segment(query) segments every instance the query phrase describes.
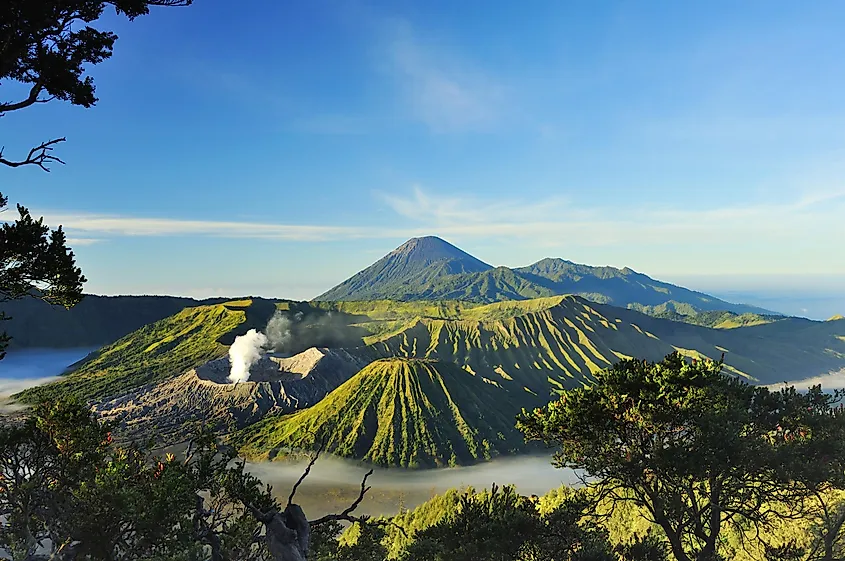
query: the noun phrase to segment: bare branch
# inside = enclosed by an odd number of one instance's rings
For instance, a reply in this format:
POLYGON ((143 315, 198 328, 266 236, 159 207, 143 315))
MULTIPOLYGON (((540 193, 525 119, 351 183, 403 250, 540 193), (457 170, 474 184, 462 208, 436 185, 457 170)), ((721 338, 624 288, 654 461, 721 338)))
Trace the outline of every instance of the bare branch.
POLYGON ((3 157, 3 153, 4 147, 0 149, 0 164, 15 168, 27 165, 35 165, 47 172, 51 172, 47 165, 51 162, 57 162, 63 165, 65 162, 50 153, 53 149, 54 145, 66 141, 66 137, 62 137, 45 142, 30 150, 26 159, 22 161, 14 161, 8 160, 3 157))
POLYGON ((366 485, 369 476, 373 474, 373 469, 370 469, 364 476, 361 483, 360 493, 356 500, 340 514, 328 515, 310 522, 311 525, 319 525, 331 521, 340 521, 359 522, 365 520, 365 518, 351 516, 351 513, 356 510, 371 487, 366 485))
POLYGON ((33 85, 26 99, 19 102, 11 103, 4 103, 0 104, 0 116, 6 112, 13 111, 25 108, 37 103, 46 102, 53 98, 43 100, 37 99, 43 88, 43 84, 41 80, 37 80, 33 85))
POLYGON ((311 469, 316 462, 323 450, 326 443, 322 442, 321 443, 311 458, 306 468, 303 473, 294 485, 288 499, 287 505, 290 506, 292 503, 299 486, 309 474, 311 469))

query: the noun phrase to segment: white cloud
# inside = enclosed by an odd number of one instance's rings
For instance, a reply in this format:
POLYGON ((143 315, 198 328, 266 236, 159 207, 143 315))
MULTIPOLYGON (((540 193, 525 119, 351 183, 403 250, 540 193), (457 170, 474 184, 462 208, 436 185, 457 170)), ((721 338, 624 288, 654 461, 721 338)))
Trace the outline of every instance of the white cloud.
POLYGON ((414 115, 435 132, 441 133, 485 129, 498 119, 502 95, 502 87, 471 64, 460 60, 457 54, 439 51, 433 44, 424 44, 413 32, 407 23, 401 22, 392 26, 387 50, 389 70, 398 83, 411 106, 414 115))
POLYGON ((84 246, 91 245, 103 242, 106 240, 95 238, 84 238, 70 237, 66 239, 68 246, 84 246))
MULTIPOLYGON (((687 208, 611 207, 573 207, 554 199, 533 202, 507 201, 500 203, 488 203, 475 199, 431 194, 416 186, 407 196, 381 195, 382 199, 397 213, 418 224, 436 227, 436 233, 452 236, 531 240, 531 244, 549 247, 590 247, 613 246, 633 252, 645 253, 670 247, 707 248, 715 255, 721 250, 746 252, 748 262, 757 265, 776 255, 800 257, 810 249, 818 253, 835 250, 838 240, 845 239, 845 191, 825 191, 805 194, 799 199, 777 203, 767 202, 693 210, 687 208), (770 255, 758 255, 761 244, 770 255)), ((824 266, 830 268, 843 266, 837 263, 824 266)))
POLYGON ((421 235, 439 235, 463 244, 471 239, 484 240, 503 250, 508 245, 515 261, 524 261, 527 250, 534 258, 560 254, 592 263, 594 258, 654 271, 661 268, 674 274, 713 272, 785 274, 794 271, 816 274, 845 274, 842 261, 831 258, 841 252, 841 240, 845 239, 845 191, 828 190, 802 194, 791 200, 693 210, 686 208, 652 208, 647 206, 575 207, 561 199, 522 201, 515 199, 490 202, 478 198, 436 193, 416 185, 403 195, 375 193, 395 217, 382 219, 379 225, 365 227, 340 225, 259 223, 239 221, 191 220, 43 211, 47 224, 64 226, 73 245, 86 245, 117 237, 183 236, 298 241, 302 242, 359 239, 389 239, 393 241, 421 235))
POLYGON ((823 390, 829 391, 845 389, 845 368, 838 371, 830 372, 829 374, 785 382, 778 384, 773 384, 765 386, 773 390, 778 390, 792 386, 794 386, 797 390, 802 391, 817 385, 821 385, 823 390))
POLYGON ((402 216, 420 222, 427 222, 433 225, 468 224, 476 224, 480 223, 490 225, 505 222, 518 222, 522 224, 558 216, 565 210, 565 200, 558 198, 551 198, 535 203, 527 203, 517 200, 503 200, 491 203, 477 198, 458 197, 441 194, 430 195, 418 184, 411 189, 411 194, 404 196, 389 193, 377 192, 376 197, 382 200, 395 212, 402 216))
MULTIPOLYGON (((382 232, 366 228, 337 226, 276 224, 230 221, 189 220, 145 217, 131 217, 116 215, 53 212, 48 211, 40 213, 49 225, 62 225, 68 232, 120 236, 177 236, 181 235, 235 238, 274 239, 309 241, 344 238, 378 237, 382 232)), ((75 240, 84 240, 87 238, 74 236, 75 240)))

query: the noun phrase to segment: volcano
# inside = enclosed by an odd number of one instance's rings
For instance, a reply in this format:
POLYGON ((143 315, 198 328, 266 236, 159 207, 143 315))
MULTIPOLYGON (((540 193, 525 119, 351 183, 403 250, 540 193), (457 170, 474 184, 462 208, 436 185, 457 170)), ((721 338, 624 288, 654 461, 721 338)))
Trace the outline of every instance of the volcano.
POLYGON ((198 422, 215 431, 226 432, 248 426, 267 415, 288 413, 314 405, 371 361, 348 350, 313 347, 291 357, 266 354, 250 367, 250 380, 235 384, 228 381, 230 366, 228 357, 213 360, 166 381, 148 385, 116 398, 98 402, 94 407, 104 419, 117 421, 121 428, 121 436, 131 440, 154 434, 162 446, 189 438, 193 423, 198 422))

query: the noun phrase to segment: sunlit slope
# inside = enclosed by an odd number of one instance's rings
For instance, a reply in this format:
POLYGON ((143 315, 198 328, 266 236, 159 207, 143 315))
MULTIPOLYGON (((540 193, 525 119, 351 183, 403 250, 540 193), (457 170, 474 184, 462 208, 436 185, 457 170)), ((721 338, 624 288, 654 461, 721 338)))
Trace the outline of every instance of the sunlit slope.
MULTIPOLYGON (((430 285, 437 285, 440 279, 466 274, 471 274, 491 270, 491 266, 437 237, 429 236, 418 238, 412 238, 371 265, 317 298, 325 301, 396 299, 427 299, 418 289, 430 285), (417 298, 405 298, 409 294, 415 294, 417 298)), ((438 295, 437 299, 449 299, 438 295)))
POLYGON ((718 359, 724 353, 728 369, 753 381, 768 383, 817 375, 845 367, 845 322, 816 322, 788 318, 774 323, 731 329, 714 329, 655 318, 630 310, 590 303, 579 297, 565 296, 524 301, 504 302, 462 310, 461 320, 420 318, 405 329, 374 339, 371 346, 384 356, 439 359, 465 366, 503 386, 516 386, 546 398, 554 388, 576 384, 625 356, 656 360, 675 350, 692 357, 718 359))
POLYGON ((466 367, 500 385, 548 399, 552 389, 579 384, 593 373, 608 367, 622 357, 618 352, 636 348, 637 355, 662 356, 672 351, 671 345, 645 333, 635 325, 616 322, 613 317, 600 314, 583 299, 569 296, 514 302, 504 302, 467 310, 462 320, 421 319, 408 329, 384 338, 371 344, 381 355, 434 359, 451 362, 466 367))
POLYGON ((322 442, 328 452, 387 466, 430 467, 471 463, 503 454, 516 453, 525 446, 514 428, 514 416, 519 409, 518 404, 507 392, 448 362, 392 358, 376 360, 313 407, 289 416, 268 418, 242 431, 234 439, 244 456, 255 459, 272 459, 287 449, 313 448, 315 442, 322 442))
MULTIPOLYGON (((755 382, 767 384, 800 379, 825 374, 845 367, 845 322, 820 322, 797 318, 785 318, 774 322, 727 329, 714 329, 649 317, 633 311, 595 304, 594 308, 601 313, 615 316, 624 323, 635 323, 642 329, 690 356, 700 355, 718 359, 723 352, 728 370, 748 375, 755 382)), ((629 353, 621 348, 614 348, 619 351, 629 353)))
POLYGON ((230 303, 187 308, 172 316, 145 326, 103 348, 60 381, 30 389, 18 395, 24 402, 65 395, 74 395, 88 399, 117 395, 144 385, 174 376, 226 354, 228 344, 252 324, 265 323, 272 313, 272 306, 248 300, 230 303))

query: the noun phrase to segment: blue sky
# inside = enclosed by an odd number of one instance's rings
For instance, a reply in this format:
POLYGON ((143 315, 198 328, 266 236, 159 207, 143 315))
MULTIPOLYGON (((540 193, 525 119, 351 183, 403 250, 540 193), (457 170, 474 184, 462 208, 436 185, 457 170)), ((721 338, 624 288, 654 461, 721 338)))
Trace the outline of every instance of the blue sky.
MULTIPOLYGON (((706 288, 752 289, 767 278, 798 285, 812 278, 834 290, 845 277, 845 6, 840 2, 458 2, 270 1, 199 0, 190 8, 160 9, 131 23, 109 14, 102 23, 120 34, 113 59, 92 69, 101 102, 88 111, 55 102, 4 116, 1 141, 10 157, 45 139, 66 135, 60 154, 68 163, 47 174, 35 169, 0 169, 2 191, 68 231, 92 292, 314 297, 414 235, 437 234, 493 265, 519 266, 551 255, 594 265, 628 266, 661 279, 706 288)), ((3 84, 4 99, 18 91, 3 84)))

